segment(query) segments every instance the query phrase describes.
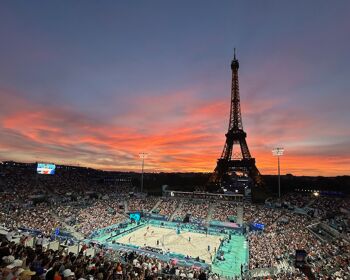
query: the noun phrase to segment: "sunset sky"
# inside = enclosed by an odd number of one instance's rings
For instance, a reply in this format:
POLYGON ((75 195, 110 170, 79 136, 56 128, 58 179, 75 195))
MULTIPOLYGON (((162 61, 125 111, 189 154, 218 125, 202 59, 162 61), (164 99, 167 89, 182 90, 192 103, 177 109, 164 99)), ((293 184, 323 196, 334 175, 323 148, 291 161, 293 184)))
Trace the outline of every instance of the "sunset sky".
POLYGON ((350 1, 125 1, 8 1, 0 2, 0 160, 43 161, 67 164, 75 164, 108 170, 127 170, 140 171, 141 163, 138 154, 146 151, 149 155, 144 165, 147 172, 172 171, 212 171, 223 148, 229 120, 231 75, 230 63, 235 46, 240 64, 239 75, 243 123, 250 151, 262 174, 276 174, 276 158, 272 157, 271 148, 282 145, 286 150, 281 162, 281 173, 291 173, 297 175, 350 175, 350 1))

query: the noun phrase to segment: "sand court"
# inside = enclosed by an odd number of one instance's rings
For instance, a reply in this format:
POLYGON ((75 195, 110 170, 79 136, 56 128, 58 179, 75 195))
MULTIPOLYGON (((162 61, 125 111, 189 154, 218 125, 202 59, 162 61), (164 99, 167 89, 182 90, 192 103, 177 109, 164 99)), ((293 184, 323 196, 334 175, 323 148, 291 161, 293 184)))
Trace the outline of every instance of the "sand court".
POLYGON ((181 230, 180 234, 177 234, 175 229, 162 228, 153 226, 145 226, 115 240, 124 244, 131 244, 139 246, 148 246, 161 249, 163 250, 190 256, 194 258, 198 257, 211 265, 213 259, 215 256, 215 248, 218 249, 220 244, 220 236, 198 233, 190 232, 181 230), (210 249, 208 252, 208 245, 210 249))

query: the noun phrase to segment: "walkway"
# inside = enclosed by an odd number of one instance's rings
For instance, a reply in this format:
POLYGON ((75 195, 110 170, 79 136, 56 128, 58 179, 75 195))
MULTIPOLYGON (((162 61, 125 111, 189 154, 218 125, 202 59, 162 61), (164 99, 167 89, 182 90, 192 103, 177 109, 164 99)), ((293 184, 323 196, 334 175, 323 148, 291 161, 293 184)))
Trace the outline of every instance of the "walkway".
POLYGON ((170 221, 172 221, 175 216, 179 210, 181 210, 183 203, 181 200, 178 206, 170 217, 169 220, 170 221))
POLYGON ((158 208, 158 207, 162 201, 161 197, 154 206, 149 212, 150 213, 151 213, 158 208))
POLYGON ((208 214, 206 220, 206 224, 207 224, 211 221, 212 215, 214 212, 217 206, 217 203, 213 202, 214 203, 210 203, 208 211, 208 214))

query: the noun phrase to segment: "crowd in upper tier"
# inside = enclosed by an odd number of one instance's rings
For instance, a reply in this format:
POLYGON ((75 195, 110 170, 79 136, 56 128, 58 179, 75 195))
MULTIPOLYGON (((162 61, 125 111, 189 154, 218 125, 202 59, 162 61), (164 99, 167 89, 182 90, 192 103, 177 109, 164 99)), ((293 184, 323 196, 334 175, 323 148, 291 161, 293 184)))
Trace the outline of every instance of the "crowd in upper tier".
POLYGON ((180 200, 171 199, 167 198, 169 199, 164 198, 166 199, 162 199, 159 205, 156 210, 160 215, 163 215, 168 217, 169 219, 171 216, 175 211, 178 208, 180 200))
POLYGON ((203 200, 182 200, 182 204, 181 206, 176 213, 174 219, 178 220, 183 221, 183 220, 187 214, 190 214, 190 221, 193 222, 204 223, 208 215, 209 205, 211 204, 207 201, 203 200))
POLYGON ((144 211, 148 212, 151 211, 156 204, 158 200, 158 198, 153 197, 150 197, 146 198, 130 198, 128 201, 128 210, 131 211, 144 211))
MULTIPOLYGON (((284 267, 292 267, 296 249, 308 252, 307 261, 314 276, 318 279, 350 279, 350 226, 349 222, 350 204, 349 199, 298 194, 288 194, 283 197, 282 202, 271 201, 264 205, 218 200, 211 201, 190 198, 135 197, 129 194, 134 190, 128 185, 118 185, 108 184, 89 179, 78 172, 70 171, 63 175, 42 177, 38 178, 23 170, 12 172, 8 169, 0 179, 0 225, 13 232, 24 228, 39 232, 42 236, 49 237, 58 228, 63 231, 77 232, 83 236, 87 236, 97 228, 101 228, 128 220, 125 211, 151 211, 175 220, 183 220, 189 213, 190 221, 203 224, 211 220, 228 221, 229 217, 237 217, 237 206, 243 207, 243 220, 246 226, 253 222, 264 224, 266 228, 262 231, 247 231, 247 238, 249 242, 249 274, 260 269, 284 267)), ((204 279, 217 277, 205 271, 187 269, 171 263, 166 263, 134 254, 132 258, 124 252, 114 252, 114 261, 105 257, 113 253, 101 251, 102 256, 91 258, 81 255, 65 255, 61 252, 35 250, 6 242, 0 248, 1 258, 2 279, 40 279, 35 277, 46 273, 46 279, 70 279, 63 275, 68 268, 75 273, 76 280, 80 277, 87 279, 90 274, 96 279, 109 279, 153 279, 162 275, 163 279, 171 277, 204 279), (53 274, 61 275, 61 278, 54 278, 53 274), (31 271, 36 271, 35 276, 30 276, 31 271)), ((306 279, 300 270, 289 270, 276 273, 275 279, 306 279)))
POLYGON ((237 204, 232 202, 223 201, 217 203, 217 206, 213 212, 211 218, 214 220, 216 220, 224 222, 227 221, 232 215, 233 217, 237 216, 237 204), (225 214, 226 216, 222 215, 225 214))

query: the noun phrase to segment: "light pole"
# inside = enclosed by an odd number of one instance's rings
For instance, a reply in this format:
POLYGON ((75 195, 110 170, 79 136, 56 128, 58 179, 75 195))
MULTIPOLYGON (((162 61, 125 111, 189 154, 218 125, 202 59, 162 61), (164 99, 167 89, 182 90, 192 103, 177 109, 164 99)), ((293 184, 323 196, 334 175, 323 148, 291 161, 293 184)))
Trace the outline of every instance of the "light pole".
POLYGON ((280 156, 282 156, 284 152, 284 148, 280 147, 276 147, 278 148, 274 148, 272 151, 273 156, 277 156, 278 160, 278 193, 279 201, 281 197, 280 182, 280 156))
POLYGON ((143 191, 143 183, 144 167, 144 160, 147 156, 148 154, 143 152, 141 153, 139 153, 140 158, 142 159, 142 168, 141 183, 141 194, 143 191))

